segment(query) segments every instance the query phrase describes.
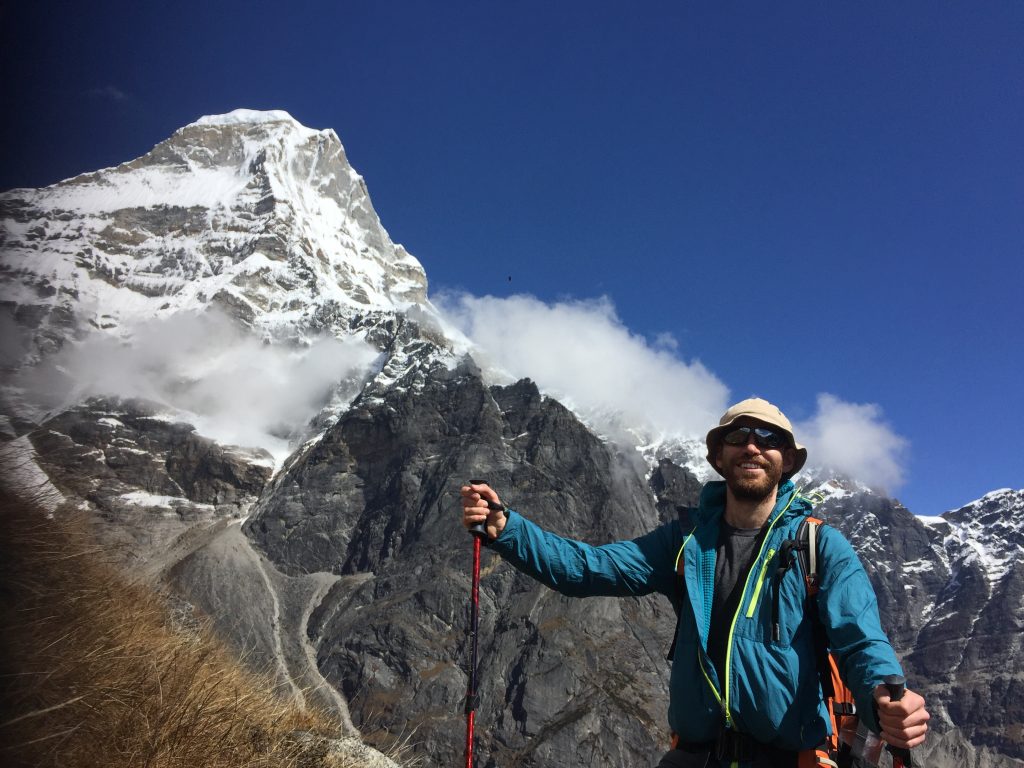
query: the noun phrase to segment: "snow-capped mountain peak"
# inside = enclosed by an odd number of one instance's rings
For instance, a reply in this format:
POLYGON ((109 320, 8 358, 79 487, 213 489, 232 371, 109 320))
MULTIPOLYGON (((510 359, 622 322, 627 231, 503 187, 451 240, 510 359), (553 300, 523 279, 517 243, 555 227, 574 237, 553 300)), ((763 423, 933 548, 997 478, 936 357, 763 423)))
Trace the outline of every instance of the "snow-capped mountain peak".
POLYGON ((1024 490, 998 489, 954 511, 947 512, 940 519, 949 527, 944 527, 946 552, 954 552, 964 561, 975 560, 982 569, 990 585, 997 585, 1017 562, 1024 543, 1024 490))
POLYGON ((284 122, 292 124, 295 128, 305 131, 312 131, 303 126, 285 110, 253 110, 241 108, 224 114, 203 116, 189 125, 212 125, 216 126, 261 123, 284 122))
POLYGON ((183 127, 140 158, 36 190, 13 190, 0 196, 0 320, 11 336, 0 365, 19 374, 6 380, 1 399, 28 421, 44 418, 90 396, 141 397, 156 403, 222 441, 265 447, 281 460, 304 432, 301 426, 322 408, 320 429, 342 410, 370 376, 386 375, 397 381, 437 361, 450 368, 469 345, 428 303, 426 274, 418 261, 389 237, 372 206, 363 178, 351 167, 335 131, 306 128, 284 111, 239 110, 202 118, 183 127), (430 351, 409 352, 421 332, 431 339, 430 351), (410 320, 420 331, 402 330, 410 320))
POLYGON ((0 196, 0 244, 3 248, 2 280, 6 296, 19 306, 36 306, 41 321, 34 352, 73 326, 123 332, 139 321, 216 306, 271 339, 344 327, 368 313, 406 310, 415 303, 426 306, 426 277, 419 262, 388 236, 371 204, 364 181, 349 164, 335 131, 306 129, 285 112, 238 110, 225 115, 205 117, 180 129, 146 155, 113 168, 85 174, 41 190, 15 190, 0 196))

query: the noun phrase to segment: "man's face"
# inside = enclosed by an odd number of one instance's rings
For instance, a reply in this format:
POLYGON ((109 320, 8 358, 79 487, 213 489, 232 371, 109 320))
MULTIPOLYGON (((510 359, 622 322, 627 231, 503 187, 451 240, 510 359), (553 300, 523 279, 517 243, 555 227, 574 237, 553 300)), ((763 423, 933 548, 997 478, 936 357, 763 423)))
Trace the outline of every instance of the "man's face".
MULTIPOLYGON (((751 435, 743 445, 730 445, 720 441, 716 461, 723 474, 728 487, 738 500, 761 502, 775 492, 783 474, 793 470, 796 452, 790 447, 780 449, 768 448, 759 448, 751 435)), ((734 427, 748 426, 775 429, 770 425, 752 419, 742 418, 735 423, 734 427)))

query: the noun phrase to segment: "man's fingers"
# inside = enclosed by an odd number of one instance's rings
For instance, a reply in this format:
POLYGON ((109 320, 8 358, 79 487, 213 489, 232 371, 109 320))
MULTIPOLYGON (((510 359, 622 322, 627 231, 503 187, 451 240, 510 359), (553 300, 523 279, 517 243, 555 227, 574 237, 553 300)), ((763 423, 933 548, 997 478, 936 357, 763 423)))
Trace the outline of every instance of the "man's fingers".
POLYGON ((484 485, 464 485, 461 489, 461 494, 464 500, 469 499, 478 499, 485 498, 485 492, 490 490, 488 486, 484 485))
POLYGON ((491 490, 485 484, 469 484, 461 487, 463 511, 463 525, 467 528, 472 528, 481 524, 486 524, 491 511, 488 499, 483 496, 483 492, 491 490))
POLYGON ((481 492, 483 486, 476 486, 466 485, 461 488, 462 501, 464 506, 471 506, 483 500, 486 505, 486 500, 481 492))
POLYGON ((884 728, 894 731, 902 729, 912 728, 925 726, 930 717, 927 712, 923 710, 907 714, 897 713, 887 713, 879 712, 879 724, 884 728))
POLYGON ((479 521, 486 518, 490 511, 487 501, 475 495, 471 497, 463 497, 463 505, 464 515, 467 519, 470 517, 479 518, 479 521))
POLYGON ((484 483, 471 483, 461 487, 461 491, 464 506, 467 506, 467 500, 482 500, 486 506, 492 510, 500 510, 504 508, 496 492, 488 485, 484 483))
POLYGON ((930 717, 926 709, 920 708, 912 709, 903 707, 899 702, 887 703, 889 702, 880 702, 878 707, 880 720, 884 722, 915 724, 926 722, 930 717))
POLYGON ((896 702, 891 699, 885 686, 878 686, 875 691, 875 697, 878 708, 878 719, 883 738, 890 746, 907 749, 915 747, 924 741, 928 729, 927 724, 930 716, 925 707, 925 700, 914 691, 906 690, 902 698, 896 702))
POLYGON ((883 729, 883 738, 890 746, 909 749, 917 746, 924 742, 927 731, 927 725, 921 725, 902 730, 898 735, 883 729))
POLYGON ((464 508, 463 523, 464 527, 469 528, 482 524, 486 524, 488 517, 489 511, 483 507, 464 508))
POLYGON ((882 729, 885 741, 892 746, 903 748, 912 748, 922 743, 925 739, 928 728, 927 723, 930 718, 929 713, 924 709, 922 699, 922 706, 909 712, 903 709, 902 702, 880 702, 879 713, 879 723, 882 729))

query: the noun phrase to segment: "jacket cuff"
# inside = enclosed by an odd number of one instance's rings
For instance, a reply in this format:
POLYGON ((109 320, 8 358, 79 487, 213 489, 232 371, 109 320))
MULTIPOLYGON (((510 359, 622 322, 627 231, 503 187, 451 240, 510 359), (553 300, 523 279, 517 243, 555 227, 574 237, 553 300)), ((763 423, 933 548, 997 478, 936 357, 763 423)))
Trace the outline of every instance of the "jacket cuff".
POLYGON ((516 538, 516 532, 522 523, 522 519, 520 515, 512 509, 506 508, 505 512, 506 518, 506 523, 499 535, 494 540, 484 539, 484 545, 491 548, 500 554, 503 554, 511 549, 512 543, 516 538))

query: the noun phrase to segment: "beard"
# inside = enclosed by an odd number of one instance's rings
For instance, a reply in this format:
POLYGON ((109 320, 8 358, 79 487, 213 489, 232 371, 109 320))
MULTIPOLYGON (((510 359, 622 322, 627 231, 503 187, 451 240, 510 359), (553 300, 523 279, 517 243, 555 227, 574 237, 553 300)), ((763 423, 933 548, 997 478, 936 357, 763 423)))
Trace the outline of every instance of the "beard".
POLYGON ((782 468, 770 462, 764 466, 765 475, 757 478, 750 478, 739 476, 740 472, 738 465, 726 478, 726 482, 734 497, 739 500, 753 502, 762 502, 774 493, 781 482, 782 468))

